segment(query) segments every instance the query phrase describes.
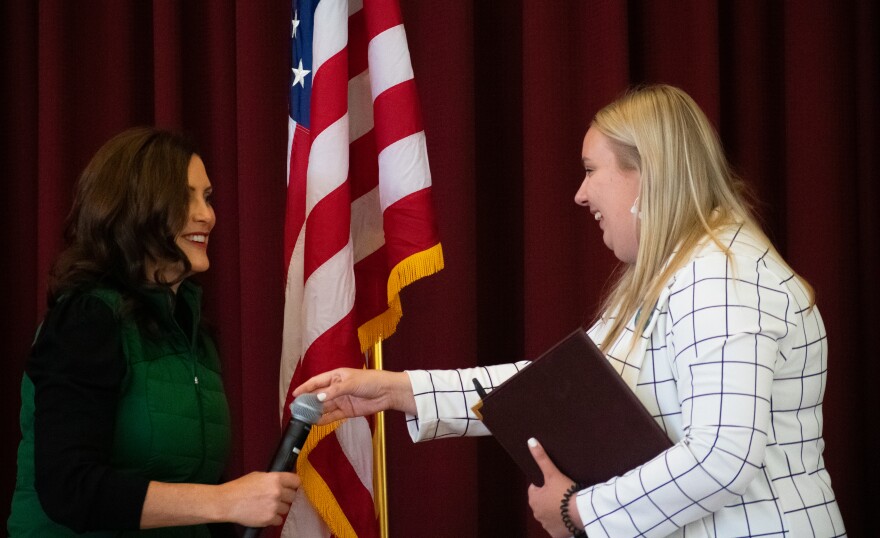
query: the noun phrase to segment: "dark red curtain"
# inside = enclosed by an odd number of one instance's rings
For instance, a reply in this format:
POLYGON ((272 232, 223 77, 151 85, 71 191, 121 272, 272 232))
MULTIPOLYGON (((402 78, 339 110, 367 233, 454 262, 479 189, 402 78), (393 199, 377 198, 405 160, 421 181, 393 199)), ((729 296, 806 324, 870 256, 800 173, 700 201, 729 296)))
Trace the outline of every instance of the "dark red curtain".
MULTIPOLYGON (((733 163, 762 200, 759 210, 771 236, 792 265, 814 285, 829 334, 830 355, 825 414, 826 461, 851 536, 871 535, 872 485, 880 481, 880 465, 873 451, 880 443, 880 396, 871 381, 880 377, 880 357, 870 335, 880 324, 878 191, 880 11, 872 0, 796 2, 586 1, 423 2, 403 0, 404 15, 422 106, 447 269, 404 291, 404 319, 385 347, 388 369, 470 366, 532 357, 594 314, 615 262, 586 213, 571 202, 583 174, 579 164, 581 138, 593 113, 632 83, 665 82, 683 87, 700 103, 717 126, 733 163)), ((275 446, 283 280, 282 244, 289 9, 288 1, 13 1, 0 6, 3 71, 0 122, 6 140, 0 149, 6 177, 0 188, 0 272, 8 283, 6 317, 0 326, 3 362, 0 461, 0 517, 5 518, 14 481, 20 376, 31 338, 44 309, 45 275, 61 244, 61 231, 75 177, 103 140, 130 125, 149 124, 183 128, 196 136, 217 193, 218 226, 211 248, 212 270, 204 276, 209 314, 218 330, 234 417, 235 449, 229 476, 261 468, 275 446)), ((388 422, 391 536, 542 536, 527 507, 525 480, 491 439, 467 439, 412 445, 400 417, 391 413, 388 422)))

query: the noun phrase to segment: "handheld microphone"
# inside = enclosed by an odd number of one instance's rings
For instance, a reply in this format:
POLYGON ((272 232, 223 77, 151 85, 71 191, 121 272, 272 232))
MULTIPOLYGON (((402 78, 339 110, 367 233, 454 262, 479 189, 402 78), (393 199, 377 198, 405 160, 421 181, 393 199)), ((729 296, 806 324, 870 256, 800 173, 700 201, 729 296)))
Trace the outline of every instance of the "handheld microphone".
MULTIPOLYGON (((291 418, 280 441, 274 457, 266 471, 271 472, 288 472, 295 469, 296 461, 310 431, 312 425, 319 420, 323 412, 323 403, 317 399, 315 394, 306 393, 297 397, 290 405, 291 418)), ((244 538, 257 538, 262 528, 247 527, 243 535, 244 538)))

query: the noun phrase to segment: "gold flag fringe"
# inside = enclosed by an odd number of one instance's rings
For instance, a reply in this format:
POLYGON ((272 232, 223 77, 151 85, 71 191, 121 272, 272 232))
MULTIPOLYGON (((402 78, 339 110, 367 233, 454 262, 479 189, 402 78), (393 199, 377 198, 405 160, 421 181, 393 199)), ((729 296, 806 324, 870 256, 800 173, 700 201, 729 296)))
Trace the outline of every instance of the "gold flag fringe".
POLYGON ((357 538, 357 534, 339 504, 326 482, 308 460, 308 455, 322 439, 337 429, 345 421, 337 421, 330 424, 321 426, 313 426, 302 449, 297 461, 297 470, 308 498, 314 508, 322 519, 328 526, 332 534, 339 538, 357 538))
POLYGON ((403 288, 419 279, 436 273, 443 269, 444 262, 441 244, 436 245, 407 257, 395 266, 390 273, 387 286, 388 307, 386 311, 361 325, 358 329, 358 335, 362 353, 366 353, 375 344, 391 336, 395 331, 402 314, 402 308, 399 294, 403 288))

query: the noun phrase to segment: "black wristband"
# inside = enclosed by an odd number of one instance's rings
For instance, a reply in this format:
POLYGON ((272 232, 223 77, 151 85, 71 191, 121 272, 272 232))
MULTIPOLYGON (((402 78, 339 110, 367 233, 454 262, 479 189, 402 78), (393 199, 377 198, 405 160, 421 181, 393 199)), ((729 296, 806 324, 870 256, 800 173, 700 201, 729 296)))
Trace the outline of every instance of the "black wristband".
POLYGON ((573 537, 579 538, 583 538, 587 537, 585 530, 577 528, 570 518, 568 507, 569 502, 572 495, 585 488, 583 485, 574 482, 566 491, 562 498, 560 509, 561 511, 562 522, 573 537))

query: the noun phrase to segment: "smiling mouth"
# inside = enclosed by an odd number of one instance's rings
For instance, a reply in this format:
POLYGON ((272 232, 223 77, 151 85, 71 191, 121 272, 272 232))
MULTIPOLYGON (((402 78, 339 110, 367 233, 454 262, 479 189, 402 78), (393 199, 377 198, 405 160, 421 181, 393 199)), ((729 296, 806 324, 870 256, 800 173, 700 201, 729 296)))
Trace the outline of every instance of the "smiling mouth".
POLYGON ((190 242, 194 243, 202 247, 206 247, 208 239, 208 234, 188 234, 183 236, 183 238, 190 242))

